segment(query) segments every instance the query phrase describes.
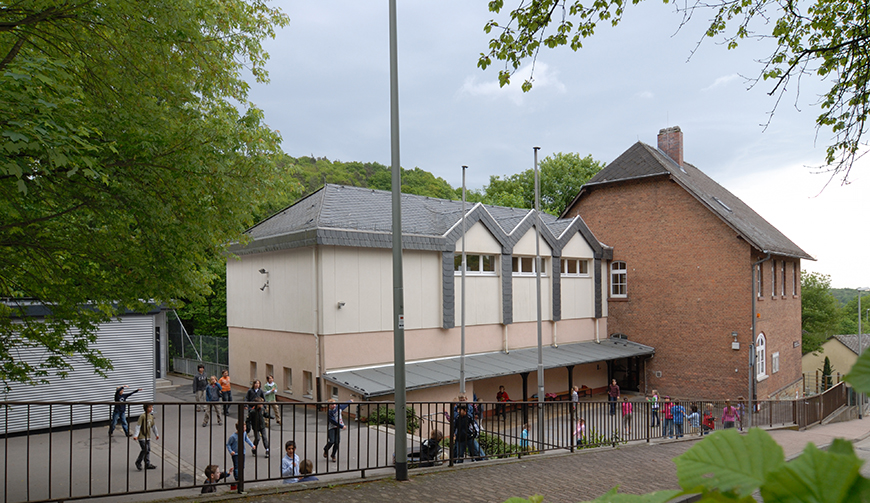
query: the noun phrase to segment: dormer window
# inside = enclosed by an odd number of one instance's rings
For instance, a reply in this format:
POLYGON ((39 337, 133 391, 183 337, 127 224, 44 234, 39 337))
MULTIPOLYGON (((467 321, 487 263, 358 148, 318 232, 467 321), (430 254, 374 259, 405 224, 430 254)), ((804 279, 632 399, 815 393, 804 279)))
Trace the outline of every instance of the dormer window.
MULTIPOLYGON (((495 275, 495 255, 470 254, 466 253, 466 259, 467 265, 466 274, 473 275, 495 275)), ((462 253, 457 253, 454 257, 454 270, 456 275, 461 275, 461 269, 462 253)))
MULTIPOLYGON (((536 257, 530 256, 512 256, 512 271, 514 275, 529 275, 536 274, 535 264, 536 262, 536 257)), ((541 256, 541 273, 542 275, 546 274, 546 260, 541 256)))

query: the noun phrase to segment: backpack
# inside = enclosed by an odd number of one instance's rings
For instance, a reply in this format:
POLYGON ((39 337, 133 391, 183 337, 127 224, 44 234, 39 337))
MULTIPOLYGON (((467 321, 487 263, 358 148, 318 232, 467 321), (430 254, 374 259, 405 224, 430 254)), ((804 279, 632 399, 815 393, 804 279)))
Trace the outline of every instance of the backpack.
POLYGON ((468 438, 475 439, 479 437, 480 430, 479 426, 476 421, 471 417, 468 424, 468 438))

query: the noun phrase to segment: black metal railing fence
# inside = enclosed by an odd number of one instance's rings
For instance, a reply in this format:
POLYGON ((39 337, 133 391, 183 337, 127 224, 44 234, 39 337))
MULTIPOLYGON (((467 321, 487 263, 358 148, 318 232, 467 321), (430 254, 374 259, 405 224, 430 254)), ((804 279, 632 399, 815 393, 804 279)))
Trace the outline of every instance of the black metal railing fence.
MULTIPOLYGON (((159 436, 150 439, 152 469, 135 467, 142 446, 134 437, 127 437, 120 423, 110 437, 106 412, 116 405, 111 402, 4 402, 0 410, 0 424, 5 426, 2 442, 2 496, 9 503, 80 499, 173 490, 201 491, 206 465, 217 465, 224 472, 235 464, 227 445, 229 437, 246 431, 246 408, 257 404, 210 402, 202 412, 203 404, 154 402, 153 412, 159 436), (224 418, 222 405, 230 406, 230 415, 224 418)), ((714 419, 714 429, 721 429, 725 402, 704 400, 681 400, 670 406, 660 401, 657 407, 642 398, 638 401, 611 401, 483 402, 465 403, 475 429, 456 431, 459 402, 410 402, 405 412, 408 420, 409 467, 532 455, 549 450, 573 450, 704 434, 703 418, 706 413, 714 419), (437 443, 438 447, 424 455, 423 451, 437 443)), ((268 410, 266 431, 246 433, 257 449, 248 446, 236 456, 234 474, 218 485, 233 485, 240 492, 249 484, 261 485, 296 482, 295 473, 281 472, 286 443, 295 441, 297 459, 312 461, 314 476, 324 479, 355 472, 364 477, 373 470, 390 470, 394 464, 395 418, 396 411, 394 402, 358 402, 338 404, 346 408, 336 447, 324 450, 335 434, 328 431, 329 403, 278 403, 276 412, 268 410)), ((757 402, 752 425, 765 427, 810 425, 845 403, 845 386, 839 384, 823 395, 799 400, 757 402)), ((128 429, 132 435, 144 404, 128 402, 128 429)), ((733 402, 738 411, 735 427, 744 427, 745 405, 733 402)))

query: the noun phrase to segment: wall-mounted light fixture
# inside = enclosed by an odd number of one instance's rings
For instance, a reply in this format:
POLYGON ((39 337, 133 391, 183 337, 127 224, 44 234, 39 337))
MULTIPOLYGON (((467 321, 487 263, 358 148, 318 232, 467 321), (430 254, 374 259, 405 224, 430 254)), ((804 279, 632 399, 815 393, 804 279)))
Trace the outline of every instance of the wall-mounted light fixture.
POLYGON ((260 289, 262 291, 269 287, 269 274, 267 270, 263 268, 262 268, 258 270, 261 274, 266 275, 266 280, 264 284, 260 289))
POLYGON ((730 334, 733 338, 732 344, 731 346, 733 350, 739 350, 740 348, 740 344, 737 340, 738 334, 735 330, 730 334))
POLYGON ((340 309, 342 309, 346 304, 345 302, 341 301, 340 300, 337 304, 337 308, 340 309))

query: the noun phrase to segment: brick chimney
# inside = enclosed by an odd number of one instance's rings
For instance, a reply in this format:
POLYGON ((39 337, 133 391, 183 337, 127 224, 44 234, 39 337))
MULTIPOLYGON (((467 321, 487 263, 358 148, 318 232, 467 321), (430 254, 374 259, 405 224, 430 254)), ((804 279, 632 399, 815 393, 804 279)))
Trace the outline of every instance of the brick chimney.
POLYGON ((657 138, 658 148, 666 154, 680 166, 683 166, 683 133, 678 125, 673 127, 665 128, 660 130, 657 138))

